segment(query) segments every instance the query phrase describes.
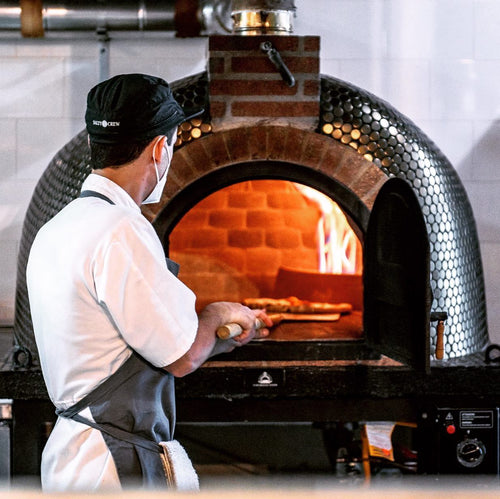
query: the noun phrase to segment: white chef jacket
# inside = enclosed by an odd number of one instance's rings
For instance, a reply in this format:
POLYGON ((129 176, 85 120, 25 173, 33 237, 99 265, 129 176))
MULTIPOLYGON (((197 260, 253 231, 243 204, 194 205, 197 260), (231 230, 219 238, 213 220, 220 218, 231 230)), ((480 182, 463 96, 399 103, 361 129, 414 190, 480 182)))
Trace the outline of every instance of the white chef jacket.
MULTIPOLYGON (((57 408, 66 408, 74 404, 117 370, 130 356, 133 349, 155 366, 162 367, 172 363, 188 351, 196 336, 198 320, 195 310, 195 295, 167 269, 164 252, 156 233, 127 192, 106 177, 90 174, 81 189, 98 191, 113 201, 115 206, 97 197, 77 198, 40 229, 32 246, 27 266, 27 282, 34 330, 42 371, 50 398, 57 408)), ((41 478, 43 490, 119 490, 120 485, 114 462, 99 431, 69 419, 59 418, 50 436, 42 456, 41 478)), ((88 408, 84 415, 91 418, 88 408)))

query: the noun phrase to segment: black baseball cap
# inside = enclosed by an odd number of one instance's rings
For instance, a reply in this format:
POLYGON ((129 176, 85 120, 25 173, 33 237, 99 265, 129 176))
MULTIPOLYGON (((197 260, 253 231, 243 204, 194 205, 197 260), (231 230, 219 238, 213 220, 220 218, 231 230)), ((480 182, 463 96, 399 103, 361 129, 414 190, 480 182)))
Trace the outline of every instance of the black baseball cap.
POLYGON ((108 144, 116 143, 126 139, 137 141, 151 139, 159 135, 163 135, 176 126, 190 119, 203 113, 205 109, 185 109, 181 107, 174 97, 171 89, 167 82, 161 78, 143 74, 121 74, 100 83, 91 89, 87 97, 87 108, 85 116, 86 127, 92 142, 108 144))

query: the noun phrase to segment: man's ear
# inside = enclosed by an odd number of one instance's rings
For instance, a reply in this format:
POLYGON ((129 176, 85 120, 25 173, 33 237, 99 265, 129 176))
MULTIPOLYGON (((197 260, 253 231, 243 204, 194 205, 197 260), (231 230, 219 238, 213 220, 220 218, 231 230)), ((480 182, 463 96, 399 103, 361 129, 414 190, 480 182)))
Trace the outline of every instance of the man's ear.
POLYGON ((166 145, 166 136, 157 136, 152 142, 152 155, 157 163, 160 163, 164 154, 166 154, 164 150, 164 148, 166 145))

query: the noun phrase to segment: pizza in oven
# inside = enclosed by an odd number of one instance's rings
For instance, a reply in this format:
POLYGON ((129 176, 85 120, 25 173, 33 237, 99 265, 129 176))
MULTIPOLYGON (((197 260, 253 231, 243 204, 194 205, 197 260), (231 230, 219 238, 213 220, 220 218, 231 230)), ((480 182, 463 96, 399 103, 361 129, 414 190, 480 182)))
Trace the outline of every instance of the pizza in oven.
POLYGON ((243 300, 243 304, 252 309, 264 309, 268 312, 279 313, 289 313, 312 314, 348 313, 352 311, 352 304, 346 303, 310 302, 312 301, 302 300, 296 297, 292 296, 291 297, 278 299, 270 298, 248 298, 243 300))

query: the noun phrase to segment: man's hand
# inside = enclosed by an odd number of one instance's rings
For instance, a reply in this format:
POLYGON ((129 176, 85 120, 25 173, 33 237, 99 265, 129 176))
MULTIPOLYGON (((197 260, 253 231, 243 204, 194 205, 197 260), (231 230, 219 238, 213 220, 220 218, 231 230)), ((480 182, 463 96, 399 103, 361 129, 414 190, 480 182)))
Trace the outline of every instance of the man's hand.
POLYGON ((205 320, 212 322, 216 318, 216 326, 214 335, 218 328, 227 324, 238 324, 242 330, 241 334, 233 338, 222 340, 218 338, 211 355, 232 351, 236 347, 242 346, 254 339, 264 338, 269 335, 269 328, 273 325, 272 321, 267 315, 264 310, 253 310, 241 304, 232 302, 215 302, 208 305, 202 312, 199 317, 200 323, 205 320), (265 327, 261 328, 256 328, 256 318, 264 323, 265 327))
POLYGON ((256 309, 251 310, 254 318, 252 326, 250 329, 242 329, 242 333, 232 338, 237 342, 237 346, 241 346, 245 344, 254 339, 266 338, 269 334, 269 329, 273 324, 272 320, 268 317, 264 310, 256 309))
POLYGON ((273 325, 272 321, 263 310, 253 310, 241 304, 233 302, 215 302, 206 306, 199 315, 197 336, 189 351, 177 360, 164 368, 175 376, 183 376, 195 370, 209 358, 217 354, 230 352, 235 348, 246 344, 253 339, 263 338, 269 335, 269 328, 273 325), (242 331, 238 337, 225 340, 218 338, 216 332, 219 327, 231 323, 240 324, 242 331), (265 324, 265 328, 257 328, 255 323, 257 318, 265 324))

